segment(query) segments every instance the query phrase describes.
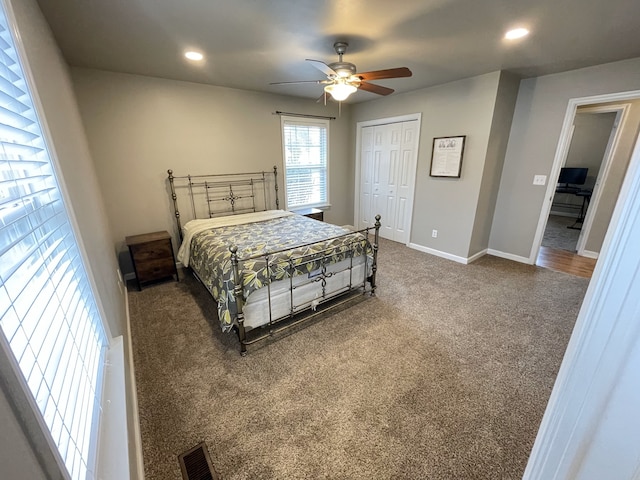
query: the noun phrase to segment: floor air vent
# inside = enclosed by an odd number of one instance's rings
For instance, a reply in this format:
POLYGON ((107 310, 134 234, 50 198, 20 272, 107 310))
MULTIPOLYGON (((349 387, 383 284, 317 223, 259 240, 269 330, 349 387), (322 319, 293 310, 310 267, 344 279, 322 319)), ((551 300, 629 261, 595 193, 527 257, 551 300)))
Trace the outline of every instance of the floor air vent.
POLYGON ((185 480, 219 480, 218 476, 215 472, 205 442, 203 442, 178 456, 183 478, 185 480))

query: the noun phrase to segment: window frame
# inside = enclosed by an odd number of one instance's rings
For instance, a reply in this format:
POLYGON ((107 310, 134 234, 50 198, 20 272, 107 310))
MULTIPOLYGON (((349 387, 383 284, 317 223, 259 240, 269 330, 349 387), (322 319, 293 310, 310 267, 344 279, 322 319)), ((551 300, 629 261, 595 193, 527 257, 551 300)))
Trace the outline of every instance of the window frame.
POLYGON ((285 202, 285 209, 290 210, 300 210, 310 208, 327 208, 331 206, 330 199, 330 119, 307 117, 298 117, 283 115, 281 117, 281 134, 282 156, 282 168, 284 180, 285 202), (287 170, 285 126, 287 123, 296 125, 323 126, 326 131, 326 138, 325 153, 326 159, 325 174, 326 178, 325 185, 325 201, 291 206, 289 203, 289 193, 287 187, 287 170))
MULTIPOLYGON (((66 185, 64 177, 44 108, 40 98, 29 57, 25 48, 11 0, 0 0, 24 77, 33 108, 40 130, 42 141, 45 146, 50 162, 51 174, 56 183, 86 276, 104 333, 105 347, 104 360, 106 360, 113 344, 113 339, 95 277, 66 185)), ((5 394, 21 424, 45 475, 60 478, 71 479, 71 475, 45 420, 7 339, 0 331, 0 386, 6 386, 5 394)), ((108 374, 106 366, 103 366, 96 392, 100 407, 92 420, 91 442, 93 446, 89 454, 89 463, 96 475, 100 454, 101 430, 103 415, 102 411, 105 397, 105 380, 108 374)))

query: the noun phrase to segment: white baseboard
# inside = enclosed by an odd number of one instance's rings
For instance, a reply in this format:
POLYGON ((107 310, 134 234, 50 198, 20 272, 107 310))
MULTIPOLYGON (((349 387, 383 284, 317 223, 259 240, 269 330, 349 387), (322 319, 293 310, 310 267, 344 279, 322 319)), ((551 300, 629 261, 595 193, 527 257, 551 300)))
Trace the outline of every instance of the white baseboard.
POLYGON ((131 380, 131 391, 127 392, 129 397, 131 412, 131 420, 133 431, 129 436, 129 438, 133 437, 133 442, 134 458, 129 459, 130 462, 135 462, 135 468, 129 469, 132 473, 135 471, 137 475, 137 480, 145 480, 141 434, 139 414, 137 392, 133 359, 133 353, 130 316, 128 301, 128 293, 125 287, 125 307, 127 346, 126 352, 128 353, 127 363, 129 368, 129 376, 131 380))
POLYGON ((457 262, 457 263, 468 264, 479 258, 487 253, 487 250, 479 252, 468 258, 459 256, 444 252, 417 244, 413 243, 409 243, 408 246, 413 249, 426 253, 457 262))
POLYGON ((596 252, 584 250, 583 251, 579 253, 579 255, 585 257, 593 259, 598 259, 599 257, 599 252, 596 252))
POLYGON ((488 249, 485 249, 467 258, 467 263, 471 263, 480 258, 488 253, 488 249))
POLYGON ((503 258, 521 263, 532 264, 532 263, 528 257, 525 257, 496 250, 492 249, 488 249, 487 252, 490 255, 496 256, 502 258, 503 258))

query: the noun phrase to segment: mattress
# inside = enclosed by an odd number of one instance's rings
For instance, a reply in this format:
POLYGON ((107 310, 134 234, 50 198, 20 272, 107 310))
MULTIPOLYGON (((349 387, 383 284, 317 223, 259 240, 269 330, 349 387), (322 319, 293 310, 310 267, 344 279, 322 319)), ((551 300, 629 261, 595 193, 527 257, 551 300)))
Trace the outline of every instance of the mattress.
MULTIPOLYGON (((321 282, 315 282, 312 277, 299 275, 293 277, 293 290, 289 279, 279 280, 270 284, 269 288, 258 289, 250 294, 243 308, 243 312, 245 316, 244 323, 246 329, 256 328, 276 320, 281 319, 309 308, 313 308, 322 298, 323 294, 321 282), (271 307, 271 317, 268 311, 271 307)), ((347 291, 359 284, 364 286, 365 278, 365 267, 364 255, 353 259, 353 264, 350 272, 349 268, 351 263, 349 259, 330 265, 326 270, 333 275, 326 279, 325 292, 324 296, 328 298, 347 291)))
POLYGON ((371 263, 367 256, 370 252, 370 246, 363 234, 340 227, 279 210, 196 221, 185 224, 183 242, 177 257, 186 266, 190 266, 218 303, 218 313, 222 329, 228 331, 236 323, 237 305, 234 295, 234 278, 229 247, 234 244, 238 249, 239 267, 243 283, 244 299, 245 328, 254 328, 304 309, 358 284, 363 285, 371 263))

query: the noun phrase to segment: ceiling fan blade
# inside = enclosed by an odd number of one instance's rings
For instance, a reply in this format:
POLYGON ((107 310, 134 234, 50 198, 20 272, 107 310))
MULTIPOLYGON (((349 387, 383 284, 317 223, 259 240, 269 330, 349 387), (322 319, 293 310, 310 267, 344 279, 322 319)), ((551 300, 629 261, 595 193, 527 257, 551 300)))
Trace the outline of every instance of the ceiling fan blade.
POLYGON ((330 76, 337 76, 337 74, 333 69, 323 62, 321 61, 310 59, 306 59, 306 61, 310 62, 313 66, 322 72, 329 77, 330 76))
POLYGON ((306 81, 292 81, 276 82, 272 82, 268 84, 270 85, 274 85, 293 84, 301 84, 306 83, 321 84, 329 82, 326 80, 308 80, 306 81))
POLYGON ((359 89, 374 93, 381 95, 388 95, 394 92, 393 89, 370 83, 363 81, 359 84, 359 89))
POLYGON ((357 73, 356 76, 366 81, 371 80, 387 79, 394 78, 411 77, 412 73, 410 69, 406 67, 399 67, 401 68, 396 68, 381 70, 374 71, 361 73, 357 73))

